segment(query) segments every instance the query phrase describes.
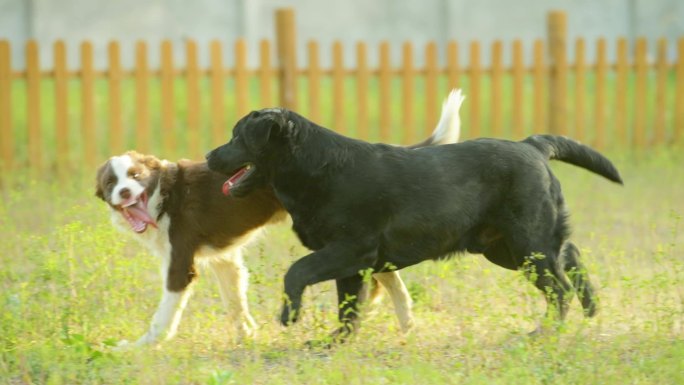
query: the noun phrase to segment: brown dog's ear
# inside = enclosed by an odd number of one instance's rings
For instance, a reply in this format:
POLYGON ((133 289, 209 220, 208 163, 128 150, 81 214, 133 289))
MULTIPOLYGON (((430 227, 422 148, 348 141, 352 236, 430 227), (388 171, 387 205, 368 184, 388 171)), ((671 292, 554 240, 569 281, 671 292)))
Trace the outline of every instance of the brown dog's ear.
POLYGON ((95 196, 103 200, 104 200, 104 196, 103 191, 98 182, 95 194, 95 196))
POLYGON ((96 176, 96 189, 95 196, 103 200, 105 200, 103 188, 102 187, 104 182, 103 179, 105 171, 109 168, 109 161, 108 161, 104 163, 98 168, 98 170, 96 176))
POLYGON ((147 155, 142 158, 142 163, 147 167, 152 170, 153 170, 157 169, 161 167, 161 161, 156 157, 151 155, 147 155))

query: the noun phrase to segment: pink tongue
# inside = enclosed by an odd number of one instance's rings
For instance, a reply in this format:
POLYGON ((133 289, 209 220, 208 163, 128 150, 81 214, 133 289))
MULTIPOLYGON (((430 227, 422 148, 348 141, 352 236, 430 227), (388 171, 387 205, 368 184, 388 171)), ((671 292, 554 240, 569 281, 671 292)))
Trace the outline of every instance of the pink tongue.
POLYGON ((223 184, 222 189, 223 194, 227 196, 230 194, 230 190, 232 187, 234 185, 242 178, 247 171, 247 170, 246 166, 238 171, 223 184))
POLYGON ((156 223, 153 218, 149 215, 143 202, 139 201, 134 205, 124 208, 124 216, 129 222, 129 223, 134 230, 139 232, 145 230, 147 224, 157 227, 156 223))

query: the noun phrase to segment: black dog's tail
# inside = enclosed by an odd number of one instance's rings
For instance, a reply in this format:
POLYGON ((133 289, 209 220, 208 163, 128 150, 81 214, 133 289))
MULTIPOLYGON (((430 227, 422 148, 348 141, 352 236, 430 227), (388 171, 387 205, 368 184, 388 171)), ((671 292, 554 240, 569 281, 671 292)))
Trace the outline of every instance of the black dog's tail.
POLYGON ((586 169, 602 176, 616 183, 623 184, 621 177, 612 162, 598 152, 587 146, 573 140, 564 137, 551 135, 533 135, 522 141, 533 146, 539 151, 548 159, 553 159, 562 161, 586 169))

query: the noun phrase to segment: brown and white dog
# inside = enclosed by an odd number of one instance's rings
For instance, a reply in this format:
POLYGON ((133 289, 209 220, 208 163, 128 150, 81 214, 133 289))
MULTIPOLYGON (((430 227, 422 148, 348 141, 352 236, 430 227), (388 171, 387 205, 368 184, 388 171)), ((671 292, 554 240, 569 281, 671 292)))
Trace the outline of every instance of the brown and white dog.
MULTIPOLYGON (((236 327, 238 338, 254 335, 255 323, 249 312, 247 300, 248 273, 243 261, 242 249, 251 242, 265 225, 285 218, 287 214, 271 189, 264 189, 239 199, 223 195, 225 175, 209 171, 206 163, 183 160, 176 163, 131 151, 119 156, 113 156, 97 169, 96 196, 108 203, 113 224, 125 233, 132 233, 136 239, 161 259, 162 297, 147 332, 134 345, 156 343, 175 335, 184 309, 191 294, 198 264, 208 265, 218 280, 221 298, 228 309, 230 321, 236 327)), ((459 90, 454 90, 443 104, 441 118, 432 135, 418 146, 425 146, 456 142, 460 133, 459 109, 464 97, 459 90)), ((397 272, 376 273, 372 277, 387 290, 393 302, 402 330, 406 331, 412 326, 411 299, 405 286, 397 272)), ((127 345, 128 341, 122 341, 120 345, 127 345)), ((374 289, 374 296, 380 292, 374 289)))

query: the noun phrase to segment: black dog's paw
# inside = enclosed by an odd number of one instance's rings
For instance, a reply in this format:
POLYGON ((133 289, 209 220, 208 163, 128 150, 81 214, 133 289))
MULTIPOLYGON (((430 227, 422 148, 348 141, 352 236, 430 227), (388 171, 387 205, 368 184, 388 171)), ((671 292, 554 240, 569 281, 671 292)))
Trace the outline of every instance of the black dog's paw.
POLYGON ((293 308, 291 304, 285 303, 283 307, 280 318, 280 321, 283 326, 289 326, 297 322, 298 318, 298 310, 293 308))
POLYGON ((588 318, 590 318, 596 316, 598 312, 598 305, 597 303, 593 297, 588 297, 590 298, 582 298, 582 304, 584 311, 584 316, 588 318))
POLYGON ((347 326, 342 326, 328 335, 327 337, 321 339, 315 340, 310 340, 305 343, 306 347, 313 350, 318 349, 330 349, 337 345, 345 343, 352 334, 351 329, 347 326))
POLYGON ((345 343, 352 335, 352 330, 348 324, 337 329, 331 333, 326 337, 322 339, 314 340, 310 340, 305 343, 306 347, 313 350, 318 349, 330 349, 337 345, 345 343))
POLYGON ((331 338, 325 338, 323 339, 319 339, 306 341, 304 345, 306 349, 315 350, 328 350, 332 348, 334 346, 333 341, 331 338))

